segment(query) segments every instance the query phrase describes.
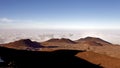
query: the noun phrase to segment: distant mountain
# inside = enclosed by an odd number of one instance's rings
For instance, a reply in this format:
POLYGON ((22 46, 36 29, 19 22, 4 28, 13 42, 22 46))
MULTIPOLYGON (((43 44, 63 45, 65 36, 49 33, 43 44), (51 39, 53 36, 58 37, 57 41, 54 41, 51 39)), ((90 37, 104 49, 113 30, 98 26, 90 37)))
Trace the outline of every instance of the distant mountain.
POLYGON ((45 41, 46 42, 59 43, 66 43, 75 44, 76 42, 66 38, 56 39, 58 38, 55 38, 45 41))
POLYGON ((99 38, 93 37, 85 37, 87 38, 82 38, 75 41, 69 40, 71 39, 63 38, 59 39, 57 38, 53 38, 46 41, 40 43, 33 41, 32 41, 29 39, 23 39, 13 42, 8 43, 6 44, 2 44, 2 46, 10 48, 21 49, 28 49, 26 50, 38 49, 44 47, 49 48, 47 49, 54 48, 55 49, 57 47, 62 46, 62 48, 72 48, 73 45, 74 47, 74 44, 87 46, 87 47, 92 45, 93 46, 99 46, 110 45, 114 45, 106 41, 99 38), (72 46, 70 46, 71 44, 72 46))
POLYGON ((93 37, 85 37, 87 38, 82 38, 76 41, 77 42, 80 44, 92 45, 101 46, 106 45, 110 45, 112 44, 108 42, 99 38, 93 37))
POLYGON ((20 49, 29 48, 39 48, 43 47, 40 43, 32 41, 29 39, 23 39, 13 42, 11 42, 7 44, 6 44, 1 45, 7 47, 12 48, 20 49))

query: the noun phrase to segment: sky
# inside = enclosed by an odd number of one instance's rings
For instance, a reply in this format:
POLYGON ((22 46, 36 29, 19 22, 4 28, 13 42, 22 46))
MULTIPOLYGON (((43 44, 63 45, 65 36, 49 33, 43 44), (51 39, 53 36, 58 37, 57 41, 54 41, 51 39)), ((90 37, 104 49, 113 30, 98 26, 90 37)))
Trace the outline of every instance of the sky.
POLYGON ((0 29, 120 29, 120 0, 0 0, 0 29))

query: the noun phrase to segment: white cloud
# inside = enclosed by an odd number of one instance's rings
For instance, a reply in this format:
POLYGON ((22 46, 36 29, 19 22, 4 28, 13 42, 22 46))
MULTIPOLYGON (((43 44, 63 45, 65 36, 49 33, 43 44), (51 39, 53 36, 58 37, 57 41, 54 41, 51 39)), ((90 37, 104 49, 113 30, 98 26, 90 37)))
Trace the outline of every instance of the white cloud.
POLYGON ((10 23, 14 22, 14 20, 7 18, 0 18, 0 23, 10 23))

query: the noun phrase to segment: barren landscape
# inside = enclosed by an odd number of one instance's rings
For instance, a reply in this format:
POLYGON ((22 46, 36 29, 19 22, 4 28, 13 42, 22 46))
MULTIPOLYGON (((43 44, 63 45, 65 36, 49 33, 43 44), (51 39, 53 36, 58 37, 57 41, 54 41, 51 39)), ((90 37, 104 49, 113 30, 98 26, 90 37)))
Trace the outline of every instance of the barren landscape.
MULTIPOLYGON (((81 38, 77 40, 74 41, 70 39, 64 38, 59 39, 57 38, 53 38, 46 41, 42 42, 31 41, 30 39, 26 39, 16 40, 16 41, 4 44, 1 44, 0 46, 3 47, 8 48, 8 50, 11 49, 15 49, 16 51, 14 55, 12 54, 8 55, 11 56, 12 56, 12 60, 13 59, 16 59, 14 58, 13 57, 16 56, 17 50, 20 51, 18 50, 28 51, 37 52, 42 55, 41 51, 42 52, 53 52, 59 50, 63 50, 63 53, 64 55, 64 50, 70 51, 70 49, 72 54, 72 49, 74 53, 74 50, 78 51, 77 53, 72 56, 75 56, 82 59, 87 61, 93 64, 100 66, 104 68, 119 68, 120 66, 120 55, 119 48, 120 50, 120 45, 113 44, 111 43, 96 37, 84 37, 86 38, 81 38)), ((71 57, 69 56, 65 56, 61 58, 63 58, 63 59, 71 57)), ((62 54, 57 53, 59 54, 59 56, 62 56, 62 54)), ((24 60, 22 61, 25 61, 25 58, 23 54, 24 60)), ((37 55, 33 55, 37 57, 39 56, 37 55)), ((49 60, 46 60, 46 62, 49 62, 49 60)), ((7 54, 7 49, 5 53, 7 54)), ((54 59, 58 57, 58 56, 56 57, 54 57, 54 59)), ((79 61, 80 62, 82 62, 78 64, 80 64, 83 62, 79 61)), ((2 56, 2 52, 0 55, 2 56)), ((32 59, 36 59, 34 58, 36 57, 32 58, 32 59)), ((11 58, 9 58, 10 61, 11 59, 11 58)), ((70 53, 70 52, 68 53, 69 55, 70 53)), ((6 58, 8 58, 7 55, 6 58)), ((41 58, 40 55, 39 58, 41 58)), ((56 61, 58 60, 59 62, 58 58, 56 61)), ((2 50, 1 51, 4 53, 2 50)), ((3 59, 5 56, 4 54, 4 56, 3 59)), ((20 61, 20 56, 19 59, 20 61)), ((75 64, 70 64, 73 65, 75 64)), ((80 66, 82 67, 81 64, 80 66)), ((30 57, 29 55, 28 57, 30 57)), ((41 61, 40 59, 39 61, 41 61)), ((43 63, 42 65, 44 65, 43 63)), ((13 52, 14 54, 14 51, 13 52)), ((65 52, 66 53, 68 52, 65 52)), ((32 53, 31 54, 32 56, 32 53)), ((69 60, 70 62, 70 59, 69 60)), ((83 66, 84 68, 84 65, 83 66)))

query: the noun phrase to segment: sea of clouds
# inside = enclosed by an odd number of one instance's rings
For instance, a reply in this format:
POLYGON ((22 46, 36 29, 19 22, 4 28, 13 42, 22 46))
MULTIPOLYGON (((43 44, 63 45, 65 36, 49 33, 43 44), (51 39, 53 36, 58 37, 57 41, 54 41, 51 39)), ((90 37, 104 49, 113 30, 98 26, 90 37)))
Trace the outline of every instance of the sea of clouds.
POLYGON ((52 38, 68 38, 72 40, 77 40, 81 38, 84 38, 88 36, 101 38, 102 39, 115 44, 120 44, 120 32, 117 30, 14 30, 16 29, 12 30, 14 29, 10 30, 7 30, 3 29, 5 30, 0 30, 0 44, 2 44, 17 41, 15 40, 26 39, 31 39, 33 41, 42 42, 48 40, 52 38))

